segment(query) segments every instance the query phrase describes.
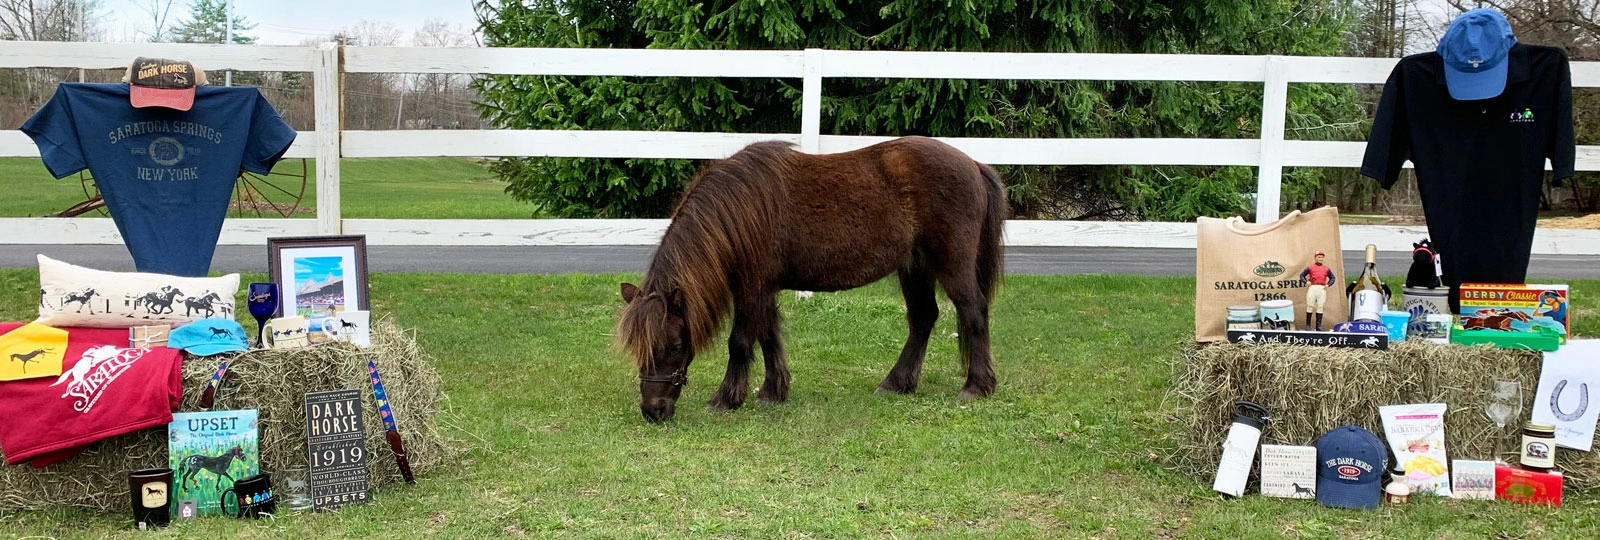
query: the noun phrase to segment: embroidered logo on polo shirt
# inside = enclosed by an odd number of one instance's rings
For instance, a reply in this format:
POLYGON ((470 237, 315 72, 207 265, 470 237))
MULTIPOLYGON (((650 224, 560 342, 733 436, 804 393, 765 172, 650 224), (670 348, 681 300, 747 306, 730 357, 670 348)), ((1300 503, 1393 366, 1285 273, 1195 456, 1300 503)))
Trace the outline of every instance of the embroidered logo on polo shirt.
POLYGON ((1526 108, 1520 112, 1513 111, 1510 115, 1509 122, 1516 123, 1530 123, 1534 122, 1534 115, 1530 108, 1526 108))

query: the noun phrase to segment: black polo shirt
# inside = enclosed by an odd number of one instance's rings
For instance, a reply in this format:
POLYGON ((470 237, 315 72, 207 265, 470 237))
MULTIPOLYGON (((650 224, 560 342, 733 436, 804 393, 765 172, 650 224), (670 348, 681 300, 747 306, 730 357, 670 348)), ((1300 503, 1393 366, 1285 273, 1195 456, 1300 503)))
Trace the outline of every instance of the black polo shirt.
POLYGON ((1431 52, 1405 57, 1396 65, 1384 87, 1360 171, 1390 189, 1400 177, 1402 163, 1409 159, 1414 165, 1430 238, 1441 256, 1445 282, 1451 286, 1451 307, 1456 310, 1459 284, 1475 282, 1522 283, 1525 278, 1537 216, 1546 159, 1550 159, 1555 180, 1574 175, 1575 147, 1572 120, 1570 69, 1563 49, 1518 43, 1510 49, 1507 86, 1501 95, 1486 100, 1458 101, 1448 95, 1440 54, 1431 52))

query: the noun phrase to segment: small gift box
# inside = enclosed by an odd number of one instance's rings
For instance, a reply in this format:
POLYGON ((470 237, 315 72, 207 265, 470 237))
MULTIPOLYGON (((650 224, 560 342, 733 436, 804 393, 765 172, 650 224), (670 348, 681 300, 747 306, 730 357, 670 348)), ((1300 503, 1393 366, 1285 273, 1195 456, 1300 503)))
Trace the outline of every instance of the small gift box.
POLYGON ((1496 499, 1529 504, 1543 504, 1556 507, 1561 507, 1563 474, 1558 471, 1546 472, 1533 471, 1505 465, 1497 465, 1495 473, 1496 499))

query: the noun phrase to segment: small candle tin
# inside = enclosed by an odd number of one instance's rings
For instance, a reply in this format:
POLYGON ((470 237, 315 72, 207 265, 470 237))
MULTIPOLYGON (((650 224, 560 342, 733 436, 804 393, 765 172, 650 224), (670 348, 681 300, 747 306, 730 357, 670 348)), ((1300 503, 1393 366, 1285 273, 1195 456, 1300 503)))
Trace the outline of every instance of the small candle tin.
POLYGON ((1441 344, 1446 344, 1450 343, 1450 338, 1451 328, 1454 323, 1453 316, 1448 314, 1430 314, 1424 316, 1425 323, 1424 332, 1421 336, 1429 341, 1441 344))
POLYGON ((1260 309, 1254 305, 1235 305, 1227 307, 1226 329, 1249 329, 1253 330, 1261 328, 1260 309))
POLYGON ((1290 299, 1264 301, 1260 303, 1261 319, 1261 328, 1266 329, 1293 330, 1293 324, 1295 320, 1294 305, 1290 299))

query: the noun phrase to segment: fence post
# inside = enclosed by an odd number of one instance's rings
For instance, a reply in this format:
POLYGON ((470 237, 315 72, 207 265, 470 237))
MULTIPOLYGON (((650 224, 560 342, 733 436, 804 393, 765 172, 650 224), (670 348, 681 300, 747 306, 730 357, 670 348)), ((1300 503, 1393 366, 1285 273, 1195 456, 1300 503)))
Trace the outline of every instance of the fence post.
POLYGON ((823 49, 805 49, 803 59, 803 77, 800 144, 802 151, 809 153, 818 153, 820 149, 820 128, 822 80, 822 72, 824 53, 823 49))
POLYGON ((340 147, 342 135, 340 121, 340 83, 342 51, 337 43, 322 43, 316 50, 315 70, 313 74, 315 129, 317 135, 316 164, 316 214, 318 235, 341 235, 342 225, 340 207, 340 147))
POLYGON ((1278 56, 1267 56, 1265 63, 1264 97, 1261 122, 1260 148, 1256 209, 1256 222, 1264 223, 1279 219, 1283 162, 1282 156, 1287 105, 1288 79, 1290 65, 1287 58, 1278 56))

